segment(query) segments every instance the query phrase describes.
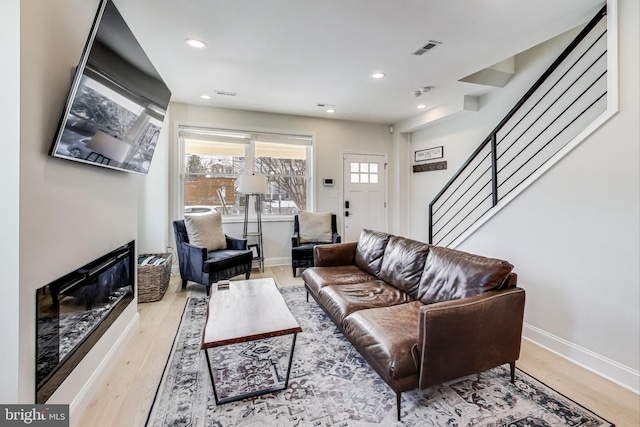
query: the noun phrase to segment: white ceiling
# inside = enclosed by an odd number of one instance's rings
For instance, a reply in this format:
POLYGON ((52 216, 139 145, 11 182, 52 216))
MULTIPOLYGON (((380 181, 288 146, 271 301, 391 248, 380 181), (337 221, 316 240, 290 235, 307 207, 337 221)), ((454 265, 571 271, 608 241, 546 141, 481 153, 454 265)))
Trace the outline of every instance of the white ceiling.
POLYGON ((249 110, 391 124, 425 111, 416 109, 417 104, 424 103, 429 109, 466 94, 474 95, 486 91, 487 87, 457 81, 462 78, 523 51, 589 20, 603 4, 602 0, 190 0, 113 0, 172 92, 172 100, 177 102, 249 110), (443 43, 422 56, 410 55, 431 39, 443 43), (209 46, 203 50, 197 50, 187 46, 183 41, 190 37, 201 39, 209 46), (416 99, 412 93, 425 85, 434 89, 416 99), (329 115, 318 103, 335 104, 336 113, 329 115), (374 80, 368 76, 376 70, 387 74, 386 79, 374 80), (215 95, 215 90, 237 92, 235 97, 215 95), (212 100, 201 100, 200 94, 211 94, 212 100))

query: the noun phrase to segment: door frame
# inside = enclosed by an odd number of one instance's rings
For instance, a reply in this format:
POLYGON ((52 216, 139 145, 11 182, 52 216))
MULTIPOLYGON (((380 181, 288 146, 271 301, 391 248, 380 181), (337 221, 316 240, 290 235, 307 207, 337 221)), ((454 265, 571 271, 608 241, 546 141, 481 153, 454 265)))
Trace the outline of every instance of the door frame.
POLYGON ((389 164, 388 159, 388 152, 368 152, 357 150, 340 150, 340 157, 341 160, 340 165, 341 181, 340 198, 340 214, 339 216, 341 224, 341 235, 346 237, 345 229, 344 212, 345 208, 344 206, 345 198, 344 189, 346 181, 344 166, 344 155, 361 155, 384 156, 384 162, 383 166, 385 183, 383 187, 384 203, 384 230, 380 230, 378 231, 388 232, 389 226, 389 217, 388 213, 389 209, 388 204, 388 190, 389 182, 388 184, 389 177, 388 168, 389 164))

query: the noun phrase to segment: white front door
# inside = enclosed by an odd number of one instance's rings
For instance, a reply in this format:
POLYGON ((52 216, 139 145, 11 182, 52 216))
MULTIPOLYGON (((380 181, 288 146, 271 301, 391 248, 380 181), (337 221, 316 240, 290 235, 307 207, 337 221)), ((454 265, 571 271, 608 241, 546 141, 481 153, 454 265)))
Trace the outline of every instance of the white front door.
POLYGON ((385 195, 386 183, 386 155, 360 154, 343 154, 343 192, 344 196, 343 207, 343 242, 354 242, 358 241, 362 229, 369 229, 379 231, 386 231, 386 199, 385 195))

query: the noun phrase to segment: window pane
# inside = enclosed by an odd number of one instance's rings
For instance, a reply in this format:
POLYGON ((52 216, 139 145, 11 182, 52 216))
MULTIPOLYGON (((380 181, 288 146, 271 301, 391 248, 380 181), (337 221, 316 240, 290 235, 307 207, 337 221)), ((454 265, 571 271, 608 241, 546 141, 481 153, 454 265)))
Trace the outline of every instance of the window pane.
POLYGON ((360 174, 360 179, 361 183, 367 183, 369 182, 369 178, 368 174, 364 173, 362 174, 360 174))
POLYGON ((372 173, 371 175, 370 173, 370 183, 378 184, 378 174, 376 173, 377 174, 372 173))
POLYGON ((363 172, 368 172, 369 170, 369 164, 367 163, 361 163, 360 166, 360 171, 363 172))
POLYGON ((255 163, 254 172, 257 174, 270 175, 274 174, 279 175, 296 175, 305 176, 307 167, 306 160, 306 147, 299 145, 259 142, 255 142, 255 163))
POLYGON ((351 172, 359 172, 359 163, 351 163, 351 164, 350 168, 351 172))
MULTIPOLYGON (((235 192, 234 186, 235 182, 235 178, 227 178, 200 176, 196 176, 191 179, 184 182, 184 206, 187 211, 194 211, 194 207, 215 209, 224 214, 239 214, 236 201, 238 201, 241 195, 235 192)), ((197 213, 199 209, 195 209, 197 213)))
POLYGON ((270 202, 263 206, 263 211, 268 214, 291 214, 306 210, 307 188, 307 147, 303 145, 269 142, 263 142, 255 141, 255 156, 254 173, 268 176, 268 191, 264 198, 270 202))
POLYGON ((184 139, 185 148, 184 207, 188 210, 193 210, 194 206, 205 207, 218 210, 224 214, 240 214, 239 201, 240 195, 235 193, 235 179, 245 168, 244 146, 239 144, 207 141, 184 139))
POLYGON ((360 175, 357 173, 352 173, 351 176, 350 182, 353 183, 359 183, 360 181, 360 175))
POLYGON ((267 192, 264 196, 262 209, 265 214, 294 214, 306 210, 306 203, 307 197, 306 195, 307 181, 305 177, 284 177, 268 176, 267 192))
POLYGON ((371 163, 369 166, 369 171, 372 173, 378 173, 378 164, 376 163, 371 163))

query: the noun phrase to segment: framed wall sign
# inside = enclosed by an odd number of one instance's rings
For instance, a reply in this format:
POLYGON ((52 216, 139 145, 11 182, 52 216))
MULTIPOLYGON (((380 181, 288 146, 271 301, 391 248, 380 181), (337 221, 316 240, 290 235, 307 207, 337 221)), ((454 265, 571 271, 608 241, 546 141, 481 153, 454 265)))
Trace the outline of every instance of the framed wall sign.
POLYGON ((443 156, 443 146, 436 147, 422 150, 415 151, 414 156, 415 154, 415 162, 425 161, 433 159, 442 158, 443 156))

